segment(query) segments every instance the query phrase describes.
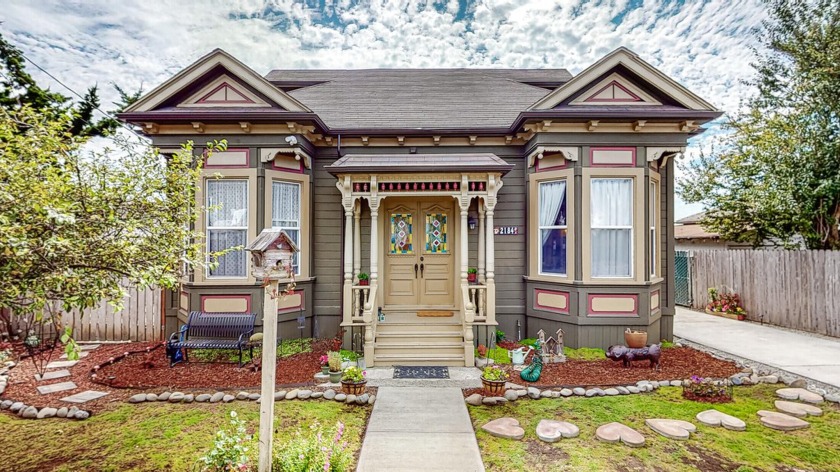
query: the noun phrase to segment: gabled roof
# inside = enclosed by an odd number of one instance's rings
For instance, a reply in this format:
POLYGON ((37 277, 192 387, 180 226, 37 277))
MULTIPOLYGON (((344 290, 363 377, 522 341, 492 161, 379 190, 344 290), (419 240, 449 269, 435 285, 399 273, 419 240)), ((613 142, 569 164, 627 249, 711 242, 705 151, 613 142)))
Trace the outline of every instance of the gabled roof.
POLYGON ((718 111, 715 107, 687 89, 660 71, 641 59, 638 55, 626 48, 620 47, 607 55, 555 90, 535 102, 529 109, 534 110, 547 110, 555 108, 566 100, 585 89, 602 85, 594 82, 617 67, 623 67, 646 81, 654 88, 687 109, 699 111, 718 111))
MULTIPOLYGON (((291 112, 311 112, 308 108, 285 92, 279 89, 257 73, 226 52, 217 48, 190 65, 162 84, 152 90, 139 100, 126 109, 124 113, 129 114, 155 111, 175 95, 183 93, 190 89, 196 82, 216 69, 221 67, 232 76, 268 99, 269 103, 291 112)), ((198 101, 203 97, 197 97, 198 101)))
POLYGON ((682 225, 695 225, 699 224, 701 220, 702 220, 706 213, 704 212, 699 212, 685 217, 676 221, 675 220, 675 224, 682 225))

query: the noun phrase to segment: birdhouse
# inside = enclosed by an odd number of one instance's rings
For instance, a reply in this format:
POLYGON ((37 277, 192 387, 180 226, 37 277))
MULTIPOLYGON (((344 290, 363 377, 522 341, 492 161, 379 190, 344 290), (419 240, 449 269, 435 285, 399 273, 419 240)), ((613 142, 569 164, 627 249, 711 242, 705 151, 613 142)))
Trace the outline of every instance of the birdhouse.
POLYGON ((281 279, 289 276, 288 269, 291 265, 295 255, 299 250, 296 244, 285 231, 265 229, 260 234, 246 249, 252 255, 252 275, 258 279, 281 279))

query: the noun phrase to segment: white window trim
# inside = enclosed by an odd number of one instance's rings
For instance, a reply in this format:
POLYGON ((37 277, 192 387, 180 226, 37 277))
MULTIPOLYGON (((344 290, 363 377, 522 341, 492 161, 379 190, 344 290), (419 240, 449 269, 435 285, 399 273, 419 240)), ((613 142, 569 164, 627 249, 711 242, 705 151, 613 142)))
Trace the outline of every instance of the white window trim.
MULTIPOLYGON (((633 214, 634 204, 635 182, 636 178, 632 177, 592 176, 589 183, 590 194, 589 198, 590 204, 590 232, 589 236, 591 241, 591 235, 593 230, 602 229, 615 229, 630 230, 629 253, 630 257, 629 264, 630 271, 629 275, 615 275, 599 276, 591 275, 591 279, 634 279, 635 269, 635 238, 633 221, 635 215, 633 214), (591 184, 596 180, 630 180, 631 184, 630 195, 630 205, 631 213, 630 217, 631 225, 611 226, 595 226, 592 222, 592 198, 591 194, 593 185, 591 184)), ((591 268, 592 248, 590 244, 590 272, 591 268)))
MULTIPOLYGON (((302 183, 298 181, 294 181, 279 179, 271 179, 271 186, 272 187, 271 194, 272 197, 271 201, 272 205, 271 212, 271 230, 296 230, 298 235, 297 247, 301 247, 301 239, 303 238, 302 225, 302 209, 303 187, 302 183), (274 226, 274 209, 273 205, 274 199, 274 183, 280 183, 297 186, 298 192, 298 203, 299 201, 298 212, 297 225, 296 227, 288 226, 274 226)), ((300 253, 298 253, 298 258, 297 269, 294 275, 298 276, 301 275, 301 270, 300 253)))
MULTIPOLYGON (((538 255, 537 267, 539 275, 550 277, 557 277, 568 278, 568 226, 569 222, 567 218, 566 225, 558 226, 543 226, 539 225, 539 214, 538 212, 537 221, 538 230, 537 239, 539 245, 537 249, 538 255), (561 273, 542 272, 542 229, 561 229, 566 230, 566 235, 567 247, 565 257, 567 258, 566 265, 566 273, 561 273)), ((568 218, 568 210, 569 180, 566 178, 557 178, 559 179, 544 180, 537 182, 537 210, 541 209, 541 202, 539 199, 541 185, 561 181, 565 183, 564 193, 565 191, 564 202, 567 206, 567 216, 568 218)))
MULTIPOLYGON (((210 226, 210 210, 206 211, 205 222, 205 236, 207 240, 207 249, 209 253, 209 235, 212 230, 245 230, 245 245, 247 246, 249 239, 248 237, 250 217, 250 182, 248 178, 206 178, 204 187, 206 194, 206 200, 210 197, 209 187, 210 182, 224 180, 245 182, 246 208, 246 224, 244 227, 240 226, 210 226)), ((209 266, 205 268, 205 279, 210 280, 248 280, 248 270, 249 266, 248 261, 246 257, 245 274, 240 276, 211 275, 209 266)), ((210 259, 208 254, 205 262, 209 263, 210 259)))

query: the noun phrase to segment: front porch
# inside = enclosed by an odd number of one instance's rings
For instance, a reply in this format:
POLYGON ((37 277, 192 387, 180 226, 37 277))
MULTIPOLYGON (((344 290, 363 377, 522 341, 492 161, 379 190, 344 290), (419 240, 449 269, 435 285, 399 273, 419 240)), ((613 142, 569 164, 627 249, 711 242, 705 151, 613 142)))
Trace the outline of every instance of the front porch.
POLYGON ((497 325, 495 303, 494 211, 503 175, 512 167, 493 154, 477 154, 464 161, 462 156, 444 163, 445 156, 415 154, 392 156, 347 155, 326 168, 336 177, 344 209, 342 315, 341 326, 348 331, 346 339, 357 349, 362 349, 368 366, 399 365, 429 365, 470 366, 474 364, 474 339, 479 329, 493 329, 497 325), (477 282, 469 283, 467 273, 470 268, 477 268, 477 282), (363 228, 369 241, 369 251, 362 250, 363 228), (361 285, 359 275, 366 273, 369 277, 369 285, 361 285), (478 231, 470 238, 470 223, 478 231), (470 257, 472 241, 474 256, 470 257))

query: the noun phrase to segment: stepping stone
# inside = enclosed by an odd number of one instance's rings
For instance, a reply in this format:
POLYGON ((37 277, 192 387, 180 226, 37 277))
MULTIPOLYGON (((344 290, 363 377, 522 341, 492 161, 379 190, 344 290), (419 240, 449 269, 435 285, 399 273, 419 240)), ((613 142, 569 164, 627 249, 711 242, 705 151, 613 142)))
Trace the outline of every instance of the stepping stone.
POLYGON ((45 368, 50 369, 57 368, 64 369, 75 366, 79 361, 74 360, 74 361, 65 360, 63 361, 54 361, 49 363, 45 368))
POLYGON ((621 423, 613 422, 600 426, 596 431, 596 438, 602 441, 612 443, 616 443, 620 441, 631 447, 642 447, 645 443, 645 439, 643 435, 637 431, 621 423))
POLYGON ((696 426, 689 422, 681 420, 667 419, 647 419, 645 422, 649 427, 658 433, 670 439, 679 440, 687 440, 692 432, 696 432, 696 426))
POLYGON ((739 431, 744 431, 746 428, 746 423, 743 421, 733 416, 726 414, 714 409, 711 409, 698 413, 696 417, 698 421, 705 425, 714 427, 721 426, 728 430, 739 431))
MULTIPOLYGON (((87 352, 81 351, 83 352, 79 352, 78 355, 79 359, 81 359, 87 357, 89 354, 89 352, 87 352)), ((60 356, 59 359, 68 359, 69 355, 65 353, 60 356)))
POLYGON ((810 423, 798 418, 783 413, 763 410, 760 410, 756 413, 759 415, 761 423, 765 426, 772 429, 783 431, 791 431, 808 428, 810 423))
POLYGON ((482 427, 482 430, 493 436, 508 439, 520 440, 524 437, 525 431, 516 419, 507 417, 503 417, 489 422, 482 427))
POLYGON ((61 401, 75 403, 83 403, 97 399, 109 394, 106 392, 102 392, 90 390, 82 392, 61 399, 61 401))
POLYGON ((61 378, 68 377, 71 375, 69 371, 65 369, 66 370, 49 371, 44 373, 44 375, 36 374, 35 379, 39 381, 49 380, 53 380, 61 378))
POLYGON ((812 405, 780 400, 774 402, 776 409, 783 413, 802 418, 809 416, 821 416, 823 412, 820 408, 812 405))
POLYGON ((552 443, 558 441, 562 438, 573 438, 578 436, 580 431, 577 426, 568 422, 544 419, 539 422, 536 428, 536 434, 538 438, 546 442, 552 443))
POLYGON ((37 389, 40 394, 44 395, 62 391, 71 390, 77 388, 76 384, 72 382, 62 382, 53 384, 38 386, 37 389))
POLYGON ((91 351, 96 349, 100 347, 102 345, 98 344, 81 344, 79 345, 78 345, 80 350, 83 351, 91 351))
POLYGON ((814 404, 818 404, 823 402, 824 398, 820 395, 814 392, 812 392, 803 388, 783 388, 776 391, 777 396, 785 400, 791 400, 793 401, 798 400, 814 404))

